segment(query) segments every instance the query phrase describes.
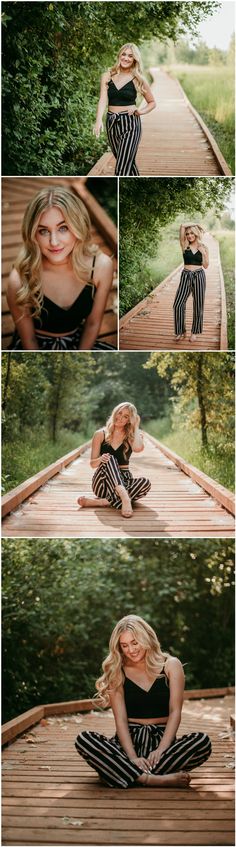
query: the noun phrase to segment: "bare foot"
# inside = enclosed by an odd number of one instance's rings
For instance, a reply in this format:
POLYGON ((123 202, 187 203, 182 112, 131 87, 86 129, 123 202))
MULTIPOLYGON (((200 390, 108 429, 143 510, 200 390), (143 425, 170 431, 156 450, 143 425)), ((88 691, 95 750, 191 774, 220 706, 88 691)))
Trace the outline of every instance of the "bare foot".
POLYGON ((128 494, 122 496, 122 504, 121 513, 124 518, 128 518, 132 517, 133 513, 131 502, 130 498, 129 498, 128 494))
POLYGON ((197 340, 197 336, 195 334, 191 334, 189 340, 191 342, 195 342, 197 340))
POLYGON ((88 497, 84 496, 80 496, 79 498, 78 496, 77 503, 79 504, 80 508, 97 507, 105 507, 110 505, 108 501, 104 498, 99 499, 99 498, 88 497))
POLYGON ((181 340, 181 338, 184 338, 186 334, 186 332, 185 330, 182 334, 176 335, 174 336, 174 340, 177 342, 181 340))
POLYGON ((188 788, 191 780, 191 775, 187 772, 182 771, 163 775, 147 774, 143 774, 138 780, 141 784, 143 783, 147 787, 151 786, 156 787, 171 787, 188 788))

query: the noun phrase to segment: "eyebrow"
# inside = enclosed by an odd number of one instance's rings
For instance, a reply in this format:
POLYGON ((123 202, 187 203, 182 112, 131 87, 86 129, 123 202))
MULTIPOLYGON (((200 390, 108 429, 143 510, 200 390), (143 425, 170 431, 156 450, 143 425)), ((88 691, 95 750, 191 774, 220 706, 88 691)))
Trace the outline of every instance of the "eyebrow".
MULTIPOLYGON (((50 229, 49 228, 45 223, 45 225, 39 224, 38 226, 39 230, 41 228, 45 229, 44 228, 50 229)), ((57 224, 55 225, 58 226, 59 226, 65 223, 65 220, 64 219, 57 224)))

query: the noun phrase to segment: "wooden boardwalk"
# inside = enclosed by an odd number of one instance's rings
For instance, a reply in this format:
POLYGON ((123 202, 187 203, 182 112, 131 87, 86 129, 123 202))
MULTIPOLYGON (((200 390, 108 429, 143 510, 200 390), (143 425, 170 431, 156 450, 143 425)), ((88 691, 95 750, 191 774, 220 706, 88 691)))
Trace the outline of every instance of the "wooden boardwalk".
MULTIPOLYGON (((142 117, 142 137, 137 156, 137 164, 141 176, 206 176, 231 175, 231 172, 210 132, 201 118, 188 100, 178 80, 172 78, 163 70, 156 68, 150 68, 153 79, 152 89, 158 107, 150 113, 142 117)), ((90 175, 114 175, 115 161, 113 156, 110 152, 104 154, 89 172, 90 175)))
POLYGON ((11 342, 14 326, 7 302, 6 295, 6 290, 10 271, 22 242, 21 237, 21 227, 23 215, 27 204, 37 191, 52 184, 60 184, 68 186, 76 192, 83 200, 90 214, 92 225, 92 238, 106 254, 114 256, 114 277, 112 290, 109 296, 99 335, 100 339, 117 347, 117 316, 116 311, 117 293, 116 230, 114 225, 104 210, 87 189, 85 178, 55 177, 25 177, 19 178, 7 177, 2 179, 2 349, 6 350, 11 342))
POLYGON ((186 692, 179 735, 197 730, 208 732, 212 741, 212 754, 207 763, 193 771, 189 790, 134 787, 128 790, 111 789, 101 784, 98 777, 77 753, 74 746, 75 736, 83 729, 92 729, 111 736, 115 731, 112 713, 79 712, 79 703, 63 715, 54 707, 44 707, 34 721, 40 721, 3 750, 3 828, 2 845, 98 845, 196 845, 234 845, 233 741, 230 730, 230 713, 232 709, 232 696, 192 700, 186 692))
POLYGON ((192 321, 193 303, 192 297, 188 297, 186 312, 186 336, 177 343, 174 336, 174 327, 173 304, 183 264, 177 268, 146 297, 141 301, 120 320, 119 346, 121 350, 205 350, 228 350, 227 335, 227 318, 225 290, 218 241, 210 234, 206 234, 203 241, 208 245, 210 263, 205 275, 207 281, 204 314, 204 322, 203 333, 198 336, 194 344, 189 342, 192 321))
POLYGON ((134 476, 144 476, 150 478, 152 486, 147 496, 135 504, 133 516, 130 520, 122 518, 121 513, 111 508, 77 509, 76 499, 78 495, 91 493, 92 470, 89 463, 90 445, 83 446, 79 455, 79 449, 65 457, 2 498, 2 511, 4 516, 2 532, 3 537, 74 537, 79 538, 126 537, 234 537, 234 501, 233 494, 191 466, 155 439, 145 433, 145 451, 140 454, 133 454, 131 461, 131 470, 134 476))

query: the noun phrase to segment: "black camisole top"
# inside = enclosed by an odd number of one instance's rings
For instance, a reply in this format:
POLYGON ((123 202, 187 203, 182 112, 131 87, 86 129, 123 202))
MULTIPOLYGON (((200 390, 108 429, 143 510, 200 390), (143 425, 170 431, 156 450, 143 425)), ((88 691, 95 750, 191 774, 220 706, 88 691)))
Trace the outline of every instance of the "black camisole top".
POLYGON ((203 260, 202 254, 199 250, 195 253, 192 252, 191 248, 187 248, 183 253, 184 263, 190 265, 196 265, 201 266, 202 264, 202 258, 203 260))
POLYGON ((129 465, 129 459, 133 450, 130 446, 126 455, 124 453, 124 442, 116 449, 113 448, 111 444, 105 441, 105 432, 104 435, 104 439, 101 445, 100 450, 100 455, 105 453, 109 453, 116 458, 119 465, 129 465))
POLYGON ((126 83, 118 90, 118 89, 111 78, 108 83, 108 105, 113 106, 126 106, 135 105, 137 96, 137 92, 133 80, 130 80, 126 83))
POLYGON ((93 281, 94 268, 96 256, 94 255, 90 280, 86 284, 76 299, 68 308, 64 308, 58 305, 44 294, 40 317, 33 317, 35 330, 43 331, 47 333, 64 334, 74 331, 83 324, 90 313, 92 308, 96 289, 93 281))
POLYGON ((140 686, 125 676, 124 685, 124 695, 127 714, 128 718, 152 719, 157 718, 165 718, 169 716, 169 705, 170 693, 168 684, 168 680, 163 667, 162 672, 163 676, 158 676, 154 681, 150 689, 146 691, 140 686))

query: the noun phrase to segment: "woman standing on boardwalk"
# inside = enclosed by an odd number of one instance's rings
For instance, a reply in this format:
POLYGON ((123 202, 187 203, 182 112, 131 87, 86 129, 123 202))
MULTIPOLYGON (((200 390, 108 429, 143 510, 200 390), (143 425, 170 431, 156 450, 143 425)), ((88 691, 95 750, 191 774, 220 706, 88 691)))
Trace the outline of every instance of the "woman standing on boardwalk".
POLYGON ((147 494, 151 487, 150 480, 143 478, 133 478, 129 468, 129 461, 132 451, 139 453, 144 449, 143 435, 139 428, 140 419, 134 404, 123 402, 114 408, 104 428, 97 430, 93 436, 91 456, 91 465, 95 470, 92 481, 92 487, 95 497, 88 497, 80 496, 77 501, 80 507, 105 507, 110 506, 121 510, 122 517, 131 518, 133 513, 132 503, 147 494))
POLYGON ((209 264, 208 250, 201 240, 202 235, 204 231, 200 225, 180 225, 180 244, 183 252, 184 264, 184 268, 182 272, 174 303, 175 339, 177 341, 186 333, 185 324, 186 303, 188 298, 192 293, 193 301, 193 317, 190 341, 194 343, 197 335, 202 333, 203 329, 203 319, 206 279, 204 268, 207 268, 209 264))
POLYGON ((91 223, 86 207, 79 197, 67 188, 60 185, 45 188, 38 192, 27 206, 23 220, 22 231, 23 244, 10 275, 7 296, 9 306, 16 328, 11 346, 15 350, 71 350, 114 349, 110 345, 97 341, 98 334, 112 282, 113 270, 111 258, 101 252, 91 239, 91 223))
POLYGON ((108 100, 108 110, 106 122, 106 128, 109 142, 113 153, 116 159, 115 175, 129 175, 138 176, 139 172, 135 162, 135 158, 141 136, 141 123, 140 116, 146 114, 154 109, 156 104, 149 86, 141 72, 141 63, 139 50, 135 44, 129 43, 121 46, 115 65, 103 74, 101 80, 101 87, 94 133, 98 138, 103 127, 102 119, 108 100), (147 103, 146 107, 140 110, 136 105, 136 99, 138 93, 143 95, 147 103))
POLYGON ((132 614, 120 619, 112 633, 109 646, 110 652, 103 664, 103 674, 95 683, 104 707, 110 704, 115 718, 116 734, 112 739, 93 731, 83 731, 77 737, 75 745, 79 753, 110 787, 125 788, 139 784, 150 787, 178 787, 187 788, 190 782, 189 771, 205 762, 211 753, 211 743, 209 737, 203 732, 194 732, 176 739, 176 733, 180 724, 184 689, 184 676, 182 664, 178 659, 163 652, 154 630, 140 617, 132 614))

